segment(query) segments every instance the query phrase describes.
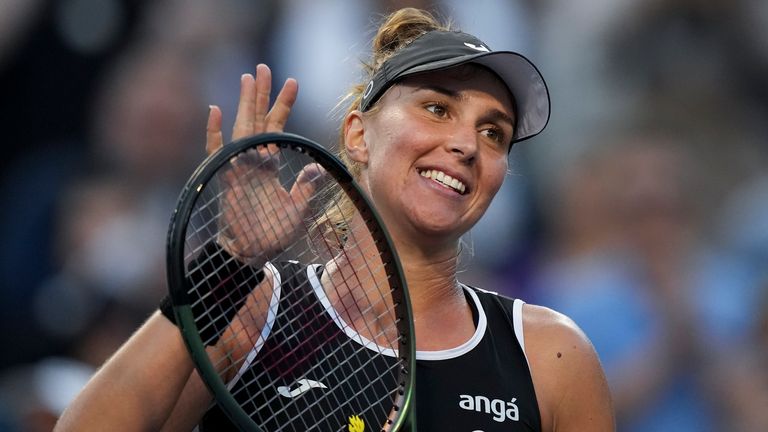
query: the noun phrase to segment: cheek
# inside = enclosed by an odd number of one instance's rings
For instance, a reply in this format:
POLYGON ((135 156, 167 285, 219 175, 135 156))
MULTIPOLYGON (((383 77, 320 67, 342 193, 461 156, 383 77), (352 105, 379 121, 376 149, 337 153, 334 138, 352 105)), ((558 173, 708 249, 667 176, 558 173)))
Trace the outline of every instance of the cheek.
POLYGON ((370 151, 385 158, 392 156, 396 152, 418 152, 419 147, 424 147, 429 137, 434 137, 434 132, 428 130, 427 125, 419 123, 418 119, 404 107, 386 105, 377 113, 372 116, 366 125, 365 138, 370 151))
POLYGON ((420 149, 418 137, 411 132, 416 129, 401 122, 397 122, 398 127, 380 129, 370 134, 367 139, 370 157, 368 163, 368 168, 373 171, 385 173, 390 172, 391 174, 408 169, 417 156, 420 149))
POLYGON ((495 160, 488 164, 488 168, 485 172, 484 181, 487 194, 487 199, 489 202, 493 199, 505 180, 508 169, 508 164, 506 158, 499 161, 495 160))

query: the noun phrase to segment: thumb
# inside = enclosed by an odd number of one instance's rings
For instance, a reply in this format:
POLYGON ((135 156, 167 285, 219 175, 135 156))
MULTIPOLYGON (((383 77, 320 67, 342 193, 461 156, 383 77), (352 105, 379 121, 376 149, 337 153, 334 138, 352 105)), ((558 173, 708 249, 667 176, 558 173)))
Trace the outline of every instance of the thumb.
POLYGON ((290 194, 293 201, 297 208, 304 209, 308 206, 309 202, 315 195, 318 190, 327 178, 327 172, 323 167, 316 163, 306 165, 299 174, 296 181, 291 189, 290 194))

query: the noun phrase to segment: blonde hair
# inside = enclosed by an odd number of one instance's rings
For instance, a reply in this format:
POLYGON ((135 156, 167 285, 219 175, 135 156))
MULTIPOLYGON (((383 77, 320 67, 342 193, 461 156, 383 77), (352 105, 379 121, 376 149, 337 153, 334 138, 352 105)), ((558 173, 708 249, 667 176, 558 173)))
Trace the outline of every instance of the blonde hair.
MULTIPOLYGON (((451 30, 451 24, 439 20, 428 11, 414 8, 403 8, 392 13, 384 18, 372 42, 372 51, 370 60, 362 64, 364 80, 352 86, 349 91, 342 99, 338 106, 346 106, 339 131, 337 156, 347 167, 355 179, 359 178, 363 166, 350 158, 346 152, 345 141, 344 119, 354 110, 359 109, 365 87, 384 63, 398 51, 425 33, 436 30, 443 31, 451 30)), ((325 210, 325 214, 317 224, 323 226, 335 231, 339 238, 344 238, 347 228, 346 223, 356 211, 354 204, 347 199, 343 191, 339 190, 334 193, 335 200, 330 201, 335 205, 329 205, 325 210)), ((371 114, 377 112, 377 106, 373 105, 365 114, 371 114)))

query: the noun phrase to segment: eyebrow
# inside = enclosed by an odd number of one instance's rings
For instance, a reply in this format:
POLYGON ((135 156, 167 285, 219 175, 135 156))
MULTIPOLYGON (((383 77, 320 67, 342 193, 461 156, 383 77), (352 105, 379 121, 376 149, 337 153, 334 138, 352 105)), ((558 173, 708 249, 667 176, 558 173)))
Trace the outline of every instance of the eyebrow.
MULTIPOLYGON (((461 103, 465 98, 460 92, 437 85, 433 84, 425 84, 416 87, 416 91, 424 90, 433 91, 444 95, 461 103)), ((496 108, 491 108, 487 117, 492 121, 498 121, 505 122, 514 128, 515 126, 515 120, 508 114, 496 108)))

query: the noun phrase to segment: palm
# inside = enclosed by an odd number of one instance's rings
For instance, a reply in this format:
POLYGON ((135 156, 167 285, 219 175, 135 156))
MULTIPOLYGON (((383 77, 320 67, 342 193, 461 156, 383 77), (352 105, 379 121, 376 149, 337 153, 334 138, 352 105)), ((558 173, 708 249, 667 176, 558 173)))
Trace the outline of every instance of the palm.
MULTIPOLYGON (((280 183, 277 174, 279 163, 278 153, 275 146, 256 150, 250 150, 231 160, 231 169, 221 176, 222 194, 219 202, 222 214, 219 223, 221 233, 219 241, 233 255, 253 261, 258 257, 262 260, 268 259, 281 251, 294 240, 298 228, 305 217, 308 209, 308 199, 314 192, 317 181, 323 174, 322 169, 315 165, 306 166, 288 192, 280 183)), ((271 72, 266 65, 257 65, 256 78, 246 73, 241 80, 241 93, 232 135, 234 140, 266 132, 282 132, 296 98, 298 87, 295 80, 288 78, 270 109, 271 72)), ((207 150, 209 155, 223 146, 221 110, 211 105, 207 129, 207 150)))
POLYGON ((289 192, 280 182, 277 176, 279 157, 274 147, 248 150, 231 162, 232 166, 221 178, 224 188, 221 201, 222 211, 221 228, 230 251, 238 256, 249 258, 260 256, 267 259, 277 254, 294 241, 300 224, 305 220, 308 212, 308 200, 315 188, 314 181, 320 177, 321 169, 313 164, 304 168, 289 192))

